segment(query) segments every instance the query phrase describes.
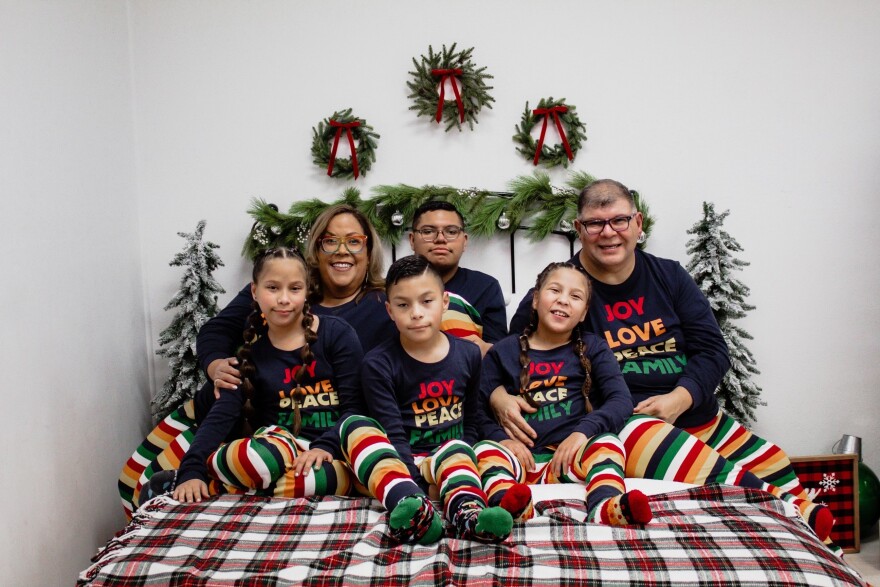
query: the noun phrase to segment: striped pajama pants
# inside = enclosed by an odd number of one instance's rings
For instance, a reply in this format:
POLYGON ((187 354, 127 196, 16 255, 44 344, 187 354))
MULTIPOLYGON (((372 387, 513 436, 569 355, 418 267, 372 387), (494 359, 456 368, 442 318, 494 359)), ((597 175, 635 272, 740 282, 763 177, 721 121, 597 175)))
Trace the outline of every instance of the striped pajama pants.
POLYGON ((794 505, 807 517, 814 506, 798 480, 785 453, 778 447, 753 434, 722 412, 706 425, 685 429, 678 428, 660 419, 643 415, 634 415, 627 422, 620 434, 626 453, 625 475, 629 477, 679 481, 698 485, 720 483, 764 490, 794 505))
MULTIPOLYGON (((412 495, 424 495, 422 489, 416 484, 402 460, 378 422, 365 416, 351 416, 342 423, 340 436, 343 453, 350 464, 356 477, 368 490, 369 494, 381 501, 388 511, 392 511, 402 498, 412 495)), ((475 451, 461 440, 450 440, 443 444, 425 458, 415 458, 421 474, 430 485, 437 485, 445 517, 448 521, 465 505, 475 504, 479 507, 486 507, 487 497, 481 486, 475 451)))
POLYGON ((142 488, 147 485, 154 474, 161 471, 177 469, 195 434, 196 424, 193 400, 188 400, 156 425, 127 461, 122 470, 117 485, 126 518, 130 520, 134 511, 140 506, 139 499, 142 488))
POLYGON ((313 469, 297 477, 292 468, 294 460, 309 449, 308 442, 296 437, 284 427, 272 425, 260 428, 252 436, 227 443, 210 455, 207 462, 209 474, 221 483, 225 492, 236 494, 253 494, 266 496, 292 498, 329 495, 348 496, 355 490, 353 474, 345 461, 335 459, 323 462, 318 469, 313 469))
POLYGON ((620 439, 609 433, 596 436, 584 443, 575 454, 566 472, 558 478, 548 467, 553 454, 542 453, 534 456, 537 469, 533 471, 525 471, 512 452, 498 442, 482 441, 473 447, 477 456, 480 476, 490 505, 497 505, 508 489, 516 483, 537 484, 568 483, 578 483, 586 486, 586 500, 588 511, 606 499, 623 494, 625 490, 624 479, 625 449, 620 439))

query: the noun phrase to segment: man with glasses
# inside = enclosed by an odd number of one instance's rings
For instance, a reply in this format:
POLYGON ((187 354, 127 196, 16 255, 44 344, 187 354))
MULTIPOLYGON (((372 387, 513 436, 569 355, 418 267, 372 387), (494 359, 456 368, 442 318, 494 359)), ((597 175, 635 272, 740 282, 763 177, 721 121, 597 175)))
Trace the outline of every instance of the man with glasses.
POLYGON ((485 273, 461 267, 459 262, 467 246, 468 237, 462 216, 453 204, 443 201, 428 201, 420 206, 414 213, 411 232, 409 236, 411 246, 414 253, 425 257, 440 274, 450 298, 450 307, 443 317, 442 329, 479 345, 484 356, 493 343, 507 335, 507 316, 501 288, 497 279, 485 273))
MULTIPOLYGON (((797 507, 802 517, 823 541, 831 532, 833 517, 825 506, 811 502, 782 449, 748 430, 720 409, 715 393, 730 365, 727 346, 707 299, 688 272, 678 262, 639 251, 636 244, 643 239, 641 214, 636 210, 632 192, 614 180, 599 180, 584 188, 579 198, 576 228, 583 248, 569 262, 584 267, 590 276, 592 289, 588 313, 581 327, 602 337, 614 353, 633 398, 634 413, 619 434, 627 453, 627 476, 679 480, 699 484, 719 481, 757 488, 762 482, 770 485, 762 488, 797 507), (748 474, 734 471, 739 466, 748 474), (748 472, 761 480, 749 479, 748 472)), ((521 414, 536 411, 523 401, 500 388, 491 394, 492 411, 509 436, 530 446, 534 432, 521 414)), ((518 333, 528 325, 532 301, 531 291, 519 306, 510 328, 518 333)))

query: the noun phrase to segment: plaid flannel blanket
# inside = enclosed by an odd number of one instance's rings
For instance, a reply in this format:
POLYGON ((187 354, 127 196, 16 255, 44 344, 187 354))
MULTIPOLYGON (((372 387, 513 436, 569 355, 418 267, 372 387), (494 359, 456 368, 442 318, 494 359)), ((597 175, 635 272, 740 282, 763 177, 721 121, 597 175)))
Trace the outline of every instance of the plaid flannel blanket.
POLYGON ((78 584, 94 586, 217 585, 431 585, 506 586, 561 584, 620 585, 865 585, 858 575, 821 543, 782 502, 762 492, 729 487, 707 486, 651 497, 655 519, 645 527, 614 528, 586 523, 584 503, 576 500, 556 500, 538 504, 539 517, 515 527, 510 540, 495 546, 446 537, 434 546, 393 545, 386 533, 386 515, 377 501, 363 498, 318 498, 287 500, 228 495, 202 504, 183 505, 160 496, 140 509, 131 524, 94 557, 92 565, 81 573, 78 584))

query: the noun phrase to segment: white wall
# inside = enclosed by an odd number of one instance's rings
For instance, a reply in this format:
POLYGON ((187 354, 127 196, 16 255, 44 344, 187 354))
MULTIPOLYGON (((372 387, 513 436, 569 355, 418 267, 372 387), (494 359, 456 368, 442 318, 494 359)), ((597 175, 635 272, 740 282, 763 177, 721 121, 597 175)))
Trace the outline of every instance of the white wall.
MULTIPOLYGON (((356 183, 368 196, 371 186, 401 182, 504 189, 510 179, 533 170, 510 141, 525 102, 552 95, 576 104, 590 136, 574 168, 623 181, 644 194, 659 220, 649 250, 685 261, 686 229, 699 219, 703 199, 733 210, 726 227, 741 242, 752 265, 741 275, 758 307, 742 325, 753 334, 764 400, 756 430, 796 454, 825 453, 842 432, 862 435, 867 462, 880 472, 877 339, 880 311, 874 297, 880 276, 876 260, 880 130, 880 4, 867 0, 838 3, 787 0, 727 2, 602 2, 561 0, 545 7, 522 0, 431 4, 399 1, 106 1, 0 2, 0 203, 3 219, 4 357, 11 357, 3 393, 14 409, 0 435, 6 447, 27 444, 18 455, 3 451, 3 470, 24 471, 27 482, 4 485, 3 513, 16 534, 5 534, 0 568, 15 569, 11 584, 64 584, 123 520, 114 489, 119 467, 146 431, 149 394, 159 388, 167 372, 154 341, 172 317, 162 309, 179 284, 180 272, 166 264, 184 243, 175 233, 192 230, 201 217, 227 266, 216 273, 232 297, 249 272, 238 253, 252 220, 245 212, 253 195, 286 206, 304 198, 336 199, 347 183, 330 179, 310 161, 311 128, 336 109, 352 107, 382 134, 375 169, 356 183), (445 132, 408 112, 406 81, 412 57, 455 40, 493 73, 495 108, 483 112, 475 132, 445 132), (57 572, 39 566, 44 560, 58 561, 57 572)), ((514 305, 545 261, 567 256, 566 242, 521 245, 514 305)), ((503 287, 510 288, 504 239, 473 243, 464 264, 499 274, 503 287)))
POLYGON ((0 574, 4 585, 71 585, 94 553, 123 523, 115 482, 122 464, 147 430, 149 389, 141 253, 133 161, 130 67, 126 4, 113 1, 73 0, 60 2, 0 2, 0 204, 3 286, 2 290, 3 424, 0 428, 0 468, 5 475, 0 503, 0 574))

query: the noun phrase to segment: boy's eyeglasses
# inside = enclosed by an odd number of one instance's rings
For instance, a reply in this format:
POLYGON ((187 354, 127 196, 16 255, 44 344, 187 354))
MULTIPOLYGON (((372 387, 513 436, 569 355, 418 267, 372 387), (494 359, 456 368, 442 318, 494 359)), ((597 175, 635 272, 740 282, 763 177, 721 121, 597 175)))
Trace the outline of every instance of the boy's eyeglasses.
POLYGON ((631 214, 633 215, 615 217, 608 220, 582 220, 578 219, 579 224, 583 227, 588 234, 593 235, 597 235, 601 233, 608 224, 614 232, 621 232, 629 228, 630 222, 636 213, 631 214))
POLYGON ((454 241, 464 232, 461 226, 450 225, 439 229, 433 226, 427 226, 417 229, 413 228, 413 233, 418 233, 424 242, 434 242, 437 238, 441 232, 446 241, 454 241))
POLYGON ((358 254, 363 250, 368 238, 366 235, 350 235, 343 237, 327 236, 320 238, 320 247, 323 252, 327 254, 333 254, 340 250, 340 246, 344 246, 347 251, 351 254, 358 254))

